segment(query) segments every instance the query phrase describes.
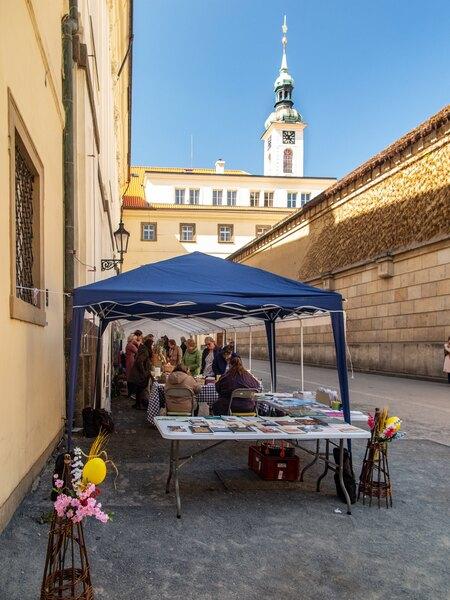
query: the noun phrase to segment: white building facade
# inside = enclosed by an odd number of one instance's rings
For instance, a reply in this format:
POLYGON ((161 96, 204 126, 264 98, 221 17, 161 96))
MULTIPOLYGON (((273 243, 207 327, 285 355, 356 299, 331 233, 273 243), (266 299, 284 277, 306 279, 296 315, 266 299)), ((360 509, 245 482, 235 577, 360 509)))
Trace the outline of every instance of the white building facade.
POLYGON ((252 175, 243 171, 237 172, 221 173, 217 171, 217 160, 215 169, 192 170, 188 169, 175 173, 153 167, 146 169, 144 177, 144 193, 146 201, 150 204, 164 204, 230 207, 275 208, 294 209, 300 207, 313 198, 334 182, 334 178, 282 176, 272 175, 252 175))

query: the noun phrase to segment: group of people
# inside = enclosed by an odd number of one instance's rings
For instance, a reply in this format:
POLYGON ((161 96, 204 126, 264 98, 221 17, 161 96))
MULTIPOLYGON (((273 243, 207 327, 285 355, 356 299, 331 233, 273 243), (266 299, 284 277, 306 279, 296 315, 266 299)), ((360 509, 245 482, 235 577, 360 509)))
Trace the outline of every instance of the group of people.
MULTIPOLYGON (((235 352, 232 343, 220 348, 212 337, 205 338, 205 346, 203 350, 198 349, 195 340, 182 337, 179 346, 174 339, 163 336, 155 345, 154 336, 150 334, 144 337, 142 331, 136 330, 128 338, 125 350, 125 368, 129 397, 135 397, 135 408, 144 409, 148 401, 149 391, 154 382, 152 369, 159 361, 171 365, 171 370, 166 380, 166 392, 172 388, 183 387, 190 389, 194 394, 198 394, 201 385, 194 378, 199 375, 207 378, 221 378, 215 383, 218 399, 213 406, 213 415, 227 414, 232 392, 239 388, 259 389, 259 381, 245 369, 240 358, 235 352)), ((233 410, 247 412, 254 409, 254 402, 244 398, 233 401, 233 410)))

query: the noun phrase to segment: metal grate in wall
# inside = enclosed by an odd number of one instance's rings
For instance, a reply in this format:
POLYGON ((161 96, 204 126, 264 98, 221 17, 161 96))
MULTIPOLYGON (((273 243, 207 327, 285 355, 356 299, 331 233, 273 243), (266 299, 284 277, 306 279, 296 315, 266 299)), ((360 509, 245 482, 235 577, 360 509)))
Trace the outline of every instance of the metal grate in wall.
POLYGON ((15 197, 16 241, 16 293, 19 298, 31 304, 35 304, 34 296, 31 289, 21 289, 23 288, 35 288, 33 278, 33 190, 35 175, 30 169, 26 160, 23 156, 19 147, 15 147, 15 197))

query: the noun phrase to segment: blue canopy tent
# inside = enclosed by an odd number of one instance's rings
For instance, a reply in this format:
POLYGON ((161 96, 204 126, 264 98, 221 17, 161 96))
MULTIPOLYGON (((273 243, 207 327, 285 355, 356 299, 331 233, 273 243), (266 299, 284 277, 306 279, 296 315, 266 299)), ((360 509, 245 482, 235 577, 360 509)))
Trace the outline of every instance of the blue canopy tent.
POLYGON ((350 422, 349 394, 346 364, 344 318, 341 294, 320 289, 256 268, 251 267, 196 252, 146 265, 120 275, 74 289, 70 363, 69 370, 67 417, 68 421, 68 443, 70 449, 80 346, 85 310, 100 318, 99 339, 110 322, 118 320, 138 320, 148 318, 155 320, 196 317, 216 320, 226 318, 241 319, 247 317, 259 318, 266 328, 272 385, 275 392, 277 381, 276 366, 275 323, 293 314, 311 314, 325 312, 330 314, 333 331, 341 396, 345 421, 350 422))

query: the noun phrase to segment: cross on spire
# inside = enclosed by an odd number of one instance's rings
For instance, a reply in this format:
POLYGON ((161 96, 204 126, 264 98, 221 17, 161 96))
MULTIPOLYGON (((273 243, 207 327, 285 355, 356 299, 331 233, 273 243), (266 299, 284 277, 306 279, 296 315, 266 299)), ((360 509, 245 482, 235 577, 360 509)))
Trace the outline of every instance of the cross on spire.
POLYGON ((287 62, 286 48, 287 44, 287 35, 286 35, 288 30, 287 23, 286 15, 284 15, 284 19, 283 24, 281 29, 283 34, 282 39, 282 44, 283 52, 281 64, 280 71, 285 71, 286 73, 288 69, 287 62))

